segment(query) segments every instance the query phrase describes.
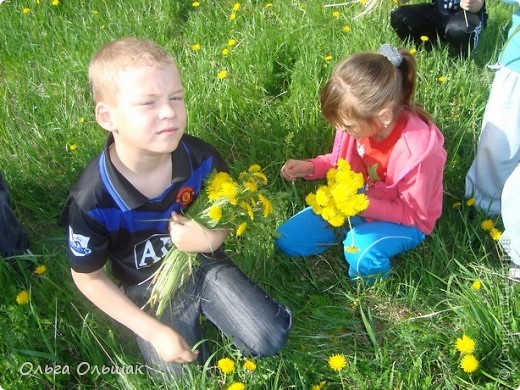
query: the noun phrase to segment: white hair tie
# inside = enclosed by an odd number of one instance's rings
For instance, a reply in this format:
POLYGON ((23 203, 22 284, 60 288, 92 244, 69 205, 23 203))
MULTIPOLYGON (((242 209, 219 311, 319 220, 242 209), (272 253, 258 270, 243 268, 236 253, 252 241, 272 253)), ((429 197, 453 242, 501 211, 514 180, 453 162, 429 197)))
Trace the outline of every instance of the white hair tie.
POLYGON ((395 67, 399 67, 401 64, 403 59, 403 55, 399 52, 397 48, 393 48, 390 44, 383 44, 380 48, 378 52, 380 54, 386 57, 395 67))

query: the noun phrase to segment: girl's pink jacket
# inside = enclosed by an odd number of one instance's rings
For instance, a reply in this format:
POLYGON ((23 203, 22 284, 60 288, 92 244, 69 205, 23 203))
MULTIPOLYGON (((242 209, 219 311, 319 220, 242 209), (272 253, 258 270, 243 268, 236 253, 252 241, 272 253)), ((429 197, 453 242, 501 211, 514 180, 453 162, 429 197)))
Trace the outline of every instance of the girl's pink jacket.
MULTIPOLYGON (((444 138, 438 128, 432 123, 426 123, 418 116, 410 112, 405 112, 408 120, 400 138, 395 145, 390 156, 385 180, 377 182, 373 188, 368 189, 366 193, 369 198, 370 203, 367 209, 359 215, 370 221, 386 221, 409 226, 414 226, 426 234, 430 234, 442 212, 443 190, 443 175, 447 154, 443 146, 444 138)), ((309 180, 324 178, 328 170, 335 167, 339 158, 347 159, 354 171, 363 173, 366 179, 367 171, 357 151, 356 140, 345 132, 338 129, 336 133, 332 152, 309 160, 314 163, 314 173, 304 178, 309 180)))

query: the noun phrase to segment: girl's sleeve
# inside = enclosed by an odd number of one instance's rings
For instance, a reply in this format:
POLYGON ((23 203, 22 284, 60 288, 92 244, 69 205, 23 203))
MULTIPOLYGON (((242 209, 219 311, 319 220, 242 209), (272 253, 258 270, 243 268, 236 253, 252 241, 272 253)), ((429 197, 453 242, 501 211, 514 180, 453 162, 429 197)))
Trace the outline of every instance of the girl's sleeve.
POLYGON ((360 216, 376 220, 391 222, 408 226, 415 226, 420 230, 427 234, 431 233, 436 222, 442 211, 442 200, 443 188, 442 184, 443 170, 443 164, 419 164, 404 177, 398 185, 397 191, 399 195, 390 199, 385 199, 385 197, 373 197, 368 194, 370 203, 368 207, 360 216), (438 178, 438 180, 433 180, 433 178, 438 178))

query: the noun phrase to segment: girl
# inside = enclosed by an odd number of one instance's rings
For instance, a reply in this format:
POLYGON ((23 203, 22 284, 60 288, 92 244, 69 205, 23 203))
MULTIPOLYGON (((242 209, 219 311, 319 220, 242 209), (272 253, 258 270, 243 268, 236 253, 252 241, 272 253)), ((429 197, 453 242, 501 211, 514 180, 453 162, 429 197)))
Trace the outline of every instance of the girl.
POLYGON ((425 111, 413 101, 416 79, 416 61, 408 51, 395 49, 386 44, 377 52, 363 52, 356 54, 339 64, 321 93, 321 105, 324 118, 337 130, 332 153, 305 160, 289 159, 281 168, 281 176, 289 182, 301 177, 309 180, 324 178, 329 169, 336 167, 338 159, 342 158, 348 161, 354 171, 361 172, 365 178, 365 190, 369 200, 368 208, 352 220, 352 230, 342 229, 339 237, 329 225, 308 207, 291 218, 279 228, 275 244, 283 253, 293 256, 304 256, 318 254, 342 240, 345 248, 350 247, 354 234, 357 253, 344 249, 344 255, 349 265, 349 278, 359 277, 369 280, 376 276, 386 276, 391 268, 390 259, 395 255, 415 248, 433 230, 436 220, 441 216, 443 189, 442 184, 446 153, 443 147, 443 136, 425 111))

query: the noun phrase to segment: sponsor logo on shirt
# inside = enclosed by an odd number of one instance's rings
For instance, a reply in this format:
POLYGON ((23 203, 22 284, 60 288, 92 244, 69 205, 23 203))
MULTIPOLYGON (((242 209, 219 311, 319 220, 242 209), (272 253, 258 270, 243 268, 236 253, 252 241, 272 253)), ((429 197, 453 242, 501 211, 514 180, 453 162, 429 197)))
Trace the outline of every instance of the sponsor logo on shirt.
POLYGON ((90 242, 90 238, 79 234, 74 233, 71 227, 69 225, 69 247, 74 255, 82 257, 90 254, 92 251, 88 246, 89 240, 90 242))
POLYGON ((137 269, 146 268, 151 266, 161 260, 165 256, 172 244, 170 236, 163 234, 158 234, 152 236, 146 240, 135 245, 134 250, 135 265, 137 269))

